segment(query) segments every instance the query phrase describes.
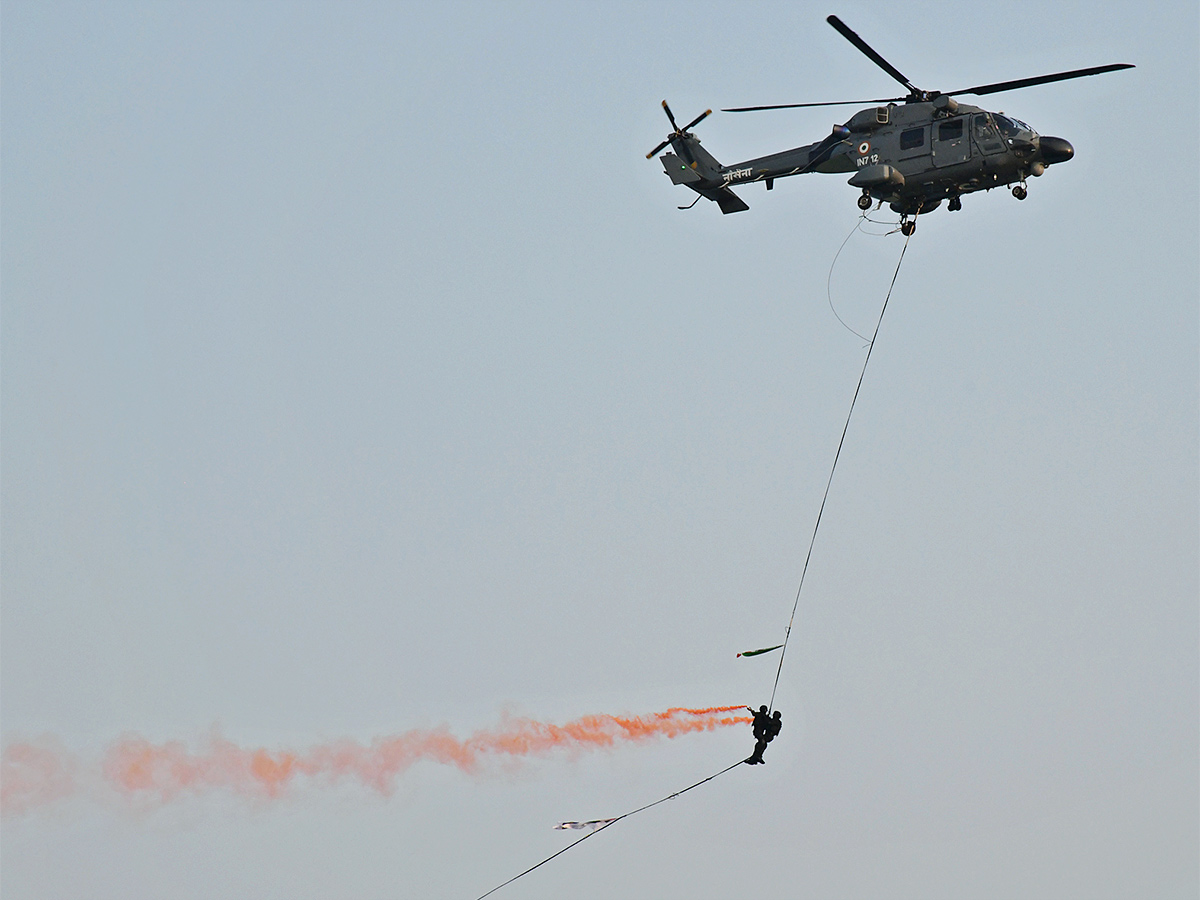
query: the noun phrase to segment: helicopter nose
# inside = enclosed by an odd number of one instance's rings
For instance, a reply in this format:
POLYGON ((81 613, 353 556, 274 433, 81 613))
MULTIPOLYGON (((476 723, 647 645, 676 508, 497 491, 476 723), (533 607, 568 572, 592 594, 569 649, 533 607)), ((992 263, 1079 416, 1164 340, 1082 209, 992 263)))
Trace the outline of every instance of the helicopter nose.
POLYGON ((1070 160, 1074 154, 1074 147, 1066 140, 1061 138, 1042 136, 1039 141, 1042 159, 1048 164, 1060 163, 1070 160))

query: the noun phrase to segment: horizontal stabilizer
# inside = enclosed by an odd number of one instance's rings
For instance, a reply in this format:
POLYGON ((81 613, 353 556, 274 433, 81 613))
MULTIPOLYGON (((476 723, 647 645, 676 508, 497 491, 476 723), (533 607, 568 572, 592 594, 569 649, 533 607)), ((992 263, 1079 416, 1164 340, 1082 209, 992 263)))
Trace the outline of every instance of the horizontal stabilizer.
POLYGON ((671 153, 665 153, 660 158, 666 172, 674 184, 692 184, 702 181, 698 173, 687 165, 678 157, 671 153))
POLYGON ((749 206, 729 188, 725 187, 706 195, 717 202, 723 214, 728 214, 736 212, 749 210, 749 206))

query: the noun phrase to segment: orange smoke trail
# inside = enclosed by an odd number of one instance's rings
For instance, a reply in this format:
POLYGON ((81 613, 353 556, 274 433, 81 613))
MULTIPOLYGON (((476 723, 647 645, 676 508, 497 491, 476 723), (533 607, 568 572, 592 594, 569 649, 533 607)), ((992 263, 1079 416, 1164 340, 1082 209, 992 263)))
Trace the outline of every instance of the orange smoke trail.
POLYGON ((19 813, 70 795, 76 788, 75 759, 56 743, 48 747, 49 739, 44 739, 42 745, 18 743, 5 747, 0 763, 0 812, 6 814, 19 813))
MULTIPOLYGON (((428 760, 476 773, 490 760, 543 756, 559 751, 576 754, 582 751, 706 731, 752 721, 747 715, 730 715, 744 707, 732 706, 700 709, 676 708, 641 716, 588 715, 558 726, 525 719, 505 719, 497 729, 479 731, 462 740, 442 728, 377 738, 368 745, 349 740, 315 746, 303 752, 241 747, 221 737, 213 737, 203 751, 192 752, 181 742, 154 743, 137 736, 126 736, 109 747, 99 769, 105 782, 125 796, 167 801, 185 793, 221 788, 252 796, 274 798, 301 777, 324 782, 357 781, 387 795, 398 777, 418 761, 428 760)), ((5 813, 18 812, 70 793, 72 761, 68 755, 26 745, 5 747, 3 759, 3 798, 0 807, 5 813)))

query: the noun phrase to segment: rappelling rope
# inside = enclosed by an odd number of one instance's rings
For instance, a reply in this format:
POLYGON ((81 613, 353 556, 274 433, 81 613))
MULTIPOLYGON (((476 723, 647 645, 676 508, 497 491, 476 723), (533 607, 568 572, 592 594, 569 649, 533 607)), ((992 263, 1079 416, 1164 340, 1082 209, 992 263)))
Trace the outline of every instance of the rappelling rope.
POLYGON ((579 844, 620 821, 665 802, 672 800, 685 793, 722 775, 743 764, 745 760, 740 760, 726 768, 683 789, 619 816, 574 841, 550 856, 481 895, 477 900, 481 900, 566 852, 579 844))
MULTIPOLYGON (((800 605, 800 590, 804 590, 804 576, 809 572, 809 561, 812 557, 812 550, 817 540, 817 530, 821 528, 821 517, 824 513, 824 506, 829 498, 829 487, 833 485, 833 475, 838 467, 838 461, 841 456, 841 448, 846 442, 846 432, 850 430, 850 420, 854 412, 854 406, 858 401, 858 393, 863 387, 863 380, 866 376, 866 368, 871 360, 871 350, 875 350, 875 339, 880 333, 880 327, 883 323, 883 313, 888 312, 888 302, 892 297, 892 291, 900 274, 900 266, 908 249, 908 240, 912 235, 905 235, 904 247, 900 252, 900 258, 892 275, 892 283, 888 284, 888 293, 883 299, 883 306, 880 311, 880 317, 875 324, 875 330, 871 335, 870 343, 866 347, 866 357, 863 361, 863 371, 858 373, 858 383, 854 389, 854 395, 850 403, 850 411, 846 415, 846 423, 841 429, 841 438, 838 443, 838 450, 833 458, 833 466, 829 468, 829 479, 826 483, 826 490, 821 500, 821 509, 817 511, 817 520, 812 529, 812 538, 809 542, 809 551, 804 558, 804 567, 800 572, 800 583, 796 590, 796 601, 792 606, 792 616, 787 621, 787 633, 784 637, 784 646, 779 656, 779 667, 775 671, 775 683, 770 692, 770 710, 775 708, 775 691, 779 689, 779 677, 784 669, 784 657, 787 653, 787 643, 792 635, 792 625, 796 619, 796 612, 800 605)), ((745 759, 739 761, 691 785, 645 805, 637 808, 615 818, 567 845, 557 852, 513 876, 507 881, 500 883, 485 894, 480 894, 478 900, 482 900, 535 870, 539 869, 551 860, 562 856, 565 852, 600 833, 606 828, 610 828, 625 818, 629 818, 676 797, 717 778, 745 763, 745 759)), ((863 224, 861 219, 853 230, 857 230, 863 224)), ((846 246, 846 241, 842 241, 842 247, 846 246)), ((846 235, 846 240, 850 240, 850 235, 846 235)), ((837 251, 841 254, 841 248, 837 251)))
POLYGON ((849 409, 818 513, 803 566, 793 608, 786 631, 768 709, 774 710, 774 701, 791 632, 807 570, 836 468, 845 440, 849 425, 879 331, 911 237, 905 236, 905 241, 875 327, 868 346, 862 369, 849 409))

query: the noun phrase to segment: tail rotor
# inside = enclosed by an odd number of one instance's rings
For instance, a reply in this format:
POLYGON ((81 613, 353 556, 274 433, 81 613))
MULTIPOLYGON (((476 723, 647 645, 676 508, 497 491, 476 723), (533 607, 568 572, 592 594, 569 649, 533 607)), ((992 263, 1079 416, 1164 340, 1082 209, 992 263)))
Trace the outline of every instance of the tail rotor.
POLYGON ((674 130, 645 157, 650 160, 670 144, 673 138, 683 139, 691 136, 689 130, 711 114, 711 109, 706 110, 686 125, 680 128, 666 100, 662 100, 662 106, 674 130))

